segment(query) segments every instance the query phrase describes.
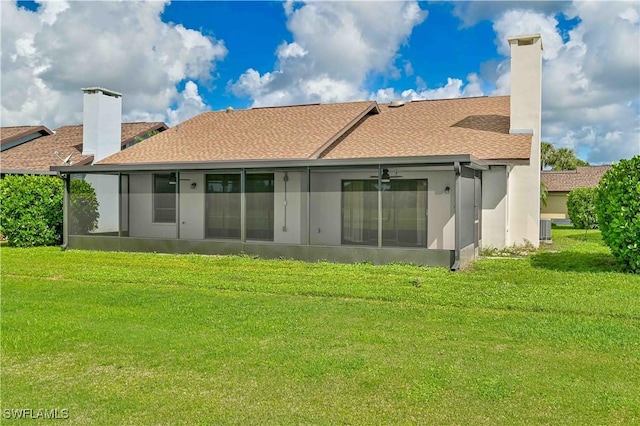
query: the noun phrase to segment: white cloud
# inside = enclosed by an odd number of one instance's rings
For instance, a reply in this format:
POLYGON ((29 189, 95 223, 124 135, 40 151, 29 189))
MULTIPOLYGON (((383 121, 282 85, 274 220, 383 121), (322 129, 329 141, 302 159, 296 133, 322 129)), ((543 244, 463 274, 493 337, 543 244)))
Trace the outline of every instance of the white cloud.
MULTIPOLYGON (((395 75, 399 72, 394 65, 399 47, 407 41, 414 27, 426 18, 426 11, 421 10, 416 2, 311 2, 300 5, 289 1, 283 5, 287 16, 287 25, 295 41, 281 44, 276 51, 278 61, 275 70, 263 74, 253 69, 248 70, 231 86, 234 95, 251 97, 254 106, 343 101, 363 98, 367 95, 363 86, 368 75, 375 73, 395 75)), ((410 72, 411 68, 405 68, 405 72, 410 72)))
POLYGON ((174 123, 178 119, 186 118, 209 108, 199 96, 194 81, 206 82, 212 80, 216 62, 224 58, 227 52, 223 42, 182 26, 162 22, 161 18, 166 2, 45 2, 34 12, 18 7, 15 3, 2 1, 2 125, 15 125, 40 123, 53 127, 82 122, 82 95, 79 88, 90 86, 103 86, 123 93, 123 112, 125 120, 142 117, 174 123), (185 89, 180 93, 176 87, 186 82, 185 89))
POLYGON ((423 80, 419 77, 416 79, 418 90, 413 89, 409 89, 398 92, 393 88, 388 88, 380 89, 373 93, 370 93, 369 98, 383 103, 387 103, 394 99, 402 99, 406 101, 436 99, 449 99, 453 98, 483 96, 481 79, 477 74, 472 73, 467 76, 467 83, 465 84, 462 80, 454 78, 448 78, 447 83, 443 86, 431 89, 427 88, 423 80))
MULTIPOLYGON (((569 32, 567 41, 562 41, 555 18, 539 12, 518 10, 504 11, 494 22, 498 51, 506 56, 505 45, 506 36, 539 32, 543 35, 543 118, 542 138, 559 146, 571 148, 586 160, 596 164, 608 163, 640 154, 640 31, 638 15, 640 8, 637 3, 621 2, 574 2, 564 12, 568 19, 579 18, 580 22, 569 32)), ((494 94, 509 94, 510 78, 509 64, 506 59, 499 66, 494 94)))

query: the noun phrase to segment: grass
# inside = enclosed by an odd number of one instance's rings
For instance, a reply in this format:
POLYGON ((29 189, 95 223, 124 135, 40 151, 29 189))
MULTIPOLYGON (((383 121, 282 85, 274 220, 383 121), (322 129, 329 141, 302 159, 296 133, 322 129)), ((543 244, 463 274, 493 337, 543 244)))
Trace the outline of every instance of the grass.
POLYGON ((597 233, 554 228, 554 244, 522 259, 482 259, 461 273, 406 265, 372 266, 258 260, 240 256, 218 257, 64 251, 54 248, 15 249, 2 246, 1 321, 1 409, 68 409, 68 424, 574 424, 637 424, 640 420, 640 277, 620 273, 597 233))

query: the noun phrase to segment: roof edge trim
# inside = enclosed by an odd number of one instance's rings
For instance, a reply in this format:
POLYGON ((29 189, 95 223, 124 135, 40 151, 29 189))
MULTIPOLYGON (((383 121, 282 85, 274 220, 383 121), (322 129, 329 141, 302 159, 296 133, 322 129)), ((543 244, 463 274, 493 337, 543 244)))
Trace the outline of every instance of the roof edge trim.
POLYGON ((50 171, 59 172, 64 174, 73 173, 112 173, 141 171, 198 170, 268 168, 285 167, 334 167, 396 165, 444 165, 456 162, 464 164, 472 164, 476 167, 482 168, 492 164, 484 160, 480 160, 468 154, 463 155, 420 156, 412 157, 388 157, 337 159, 297 159, 275 160, 235 160, 211 162, 156 163, 114 164, 98 164, 83 166, 74 165, 68 166, 52 166, 50 171))

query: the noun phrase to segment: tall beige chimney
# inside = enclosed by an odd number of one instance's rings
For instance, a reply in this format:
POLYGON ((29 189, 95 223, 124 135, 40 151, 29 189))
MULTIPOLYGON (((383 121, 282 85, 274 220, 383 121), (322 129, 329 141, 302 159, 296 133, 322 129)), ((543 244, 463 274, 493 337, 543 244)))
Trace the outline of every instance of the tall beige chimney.
POLYGON ((541 117, 541 109, 542 43, 541 34, 532 34, 534 35, 518 36, 508 38, 511 52, 511 133, 521 133, 532 130, 534 134, 540 135, 541 117))
POLYGON ((83 155, 93 155, 95 163, 121 150, 122 100, 122 96, 120 93, 98 87, 82 88, 84 93, 83 102, 83 155))
POLYGON ((542 39, 540 34, 508 37, 511 54, 510 132, 514 134, 531 134, 531 148, 529 164, 512 166, 509 175, 509 229, 508 244, 523 244, 528 241, 537 247, 539 243, 540 215, 540 148, 541 124, 542 68, 542 39))

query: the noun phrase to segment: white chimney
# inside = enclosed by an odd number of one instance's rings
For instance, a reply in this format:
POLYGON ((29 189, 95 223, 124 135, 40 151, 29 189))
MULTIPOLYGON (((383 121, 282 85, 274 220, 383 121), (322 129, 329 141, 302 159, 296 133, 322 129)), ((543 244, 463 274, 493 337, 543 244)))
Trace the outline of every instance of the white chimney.
POLYGON ((82 88, 84 93, 83 104, 83 155, 93 155, 95 163, 121 150, 122 99, 122 94, 99 87, 82 88))
POLYGON ((511 133, 522 133, 531 132, 539 137, 541 124, 541 111, 542 43, 541 34, 518 36, 508 38, 511 52, 511 96, 510 100, 511 118, 511 133))
POLYGON ((508 37, 511 53, 510 133, 531 135, 531 147, 529 163, 510 167, 508 188, 509 198, 509 225, 507 245, 531 243, 537 247, 539 243, 540 209, 539 193, 540 189, 540 149, 541 127, 542 65, 542 40, 540 34, 508 37))

